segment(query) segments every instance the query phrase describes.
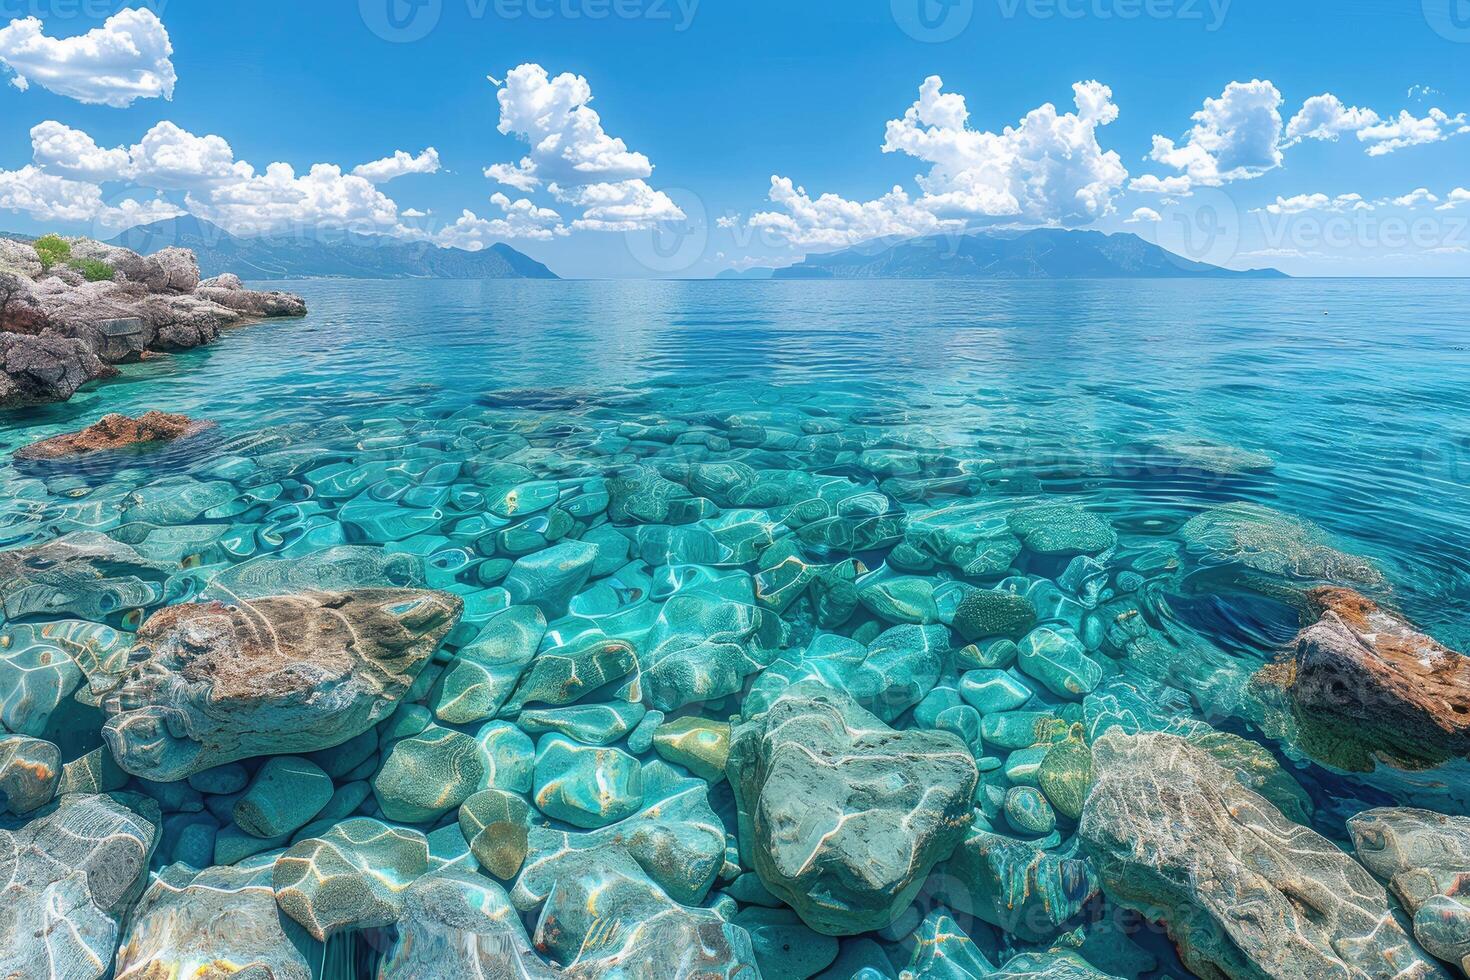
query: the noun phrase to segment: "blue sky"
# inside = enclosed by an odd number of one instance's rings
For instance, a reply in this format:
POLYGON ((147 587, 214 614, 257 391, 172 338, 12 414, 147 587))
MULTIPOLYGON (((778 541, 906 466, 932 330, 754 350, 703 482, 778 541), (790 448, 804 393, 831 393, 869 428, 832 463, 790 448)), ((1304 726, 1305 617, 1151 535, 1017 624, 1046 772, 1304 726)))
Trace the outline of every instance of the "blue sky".
POLYGON ((337 225, 475 248, 502 239, 569 276, 700 276, 755 264, 786 264, 809 252, 909 235, 1052 225, 1132 232, 1203 261, 1325 275, 1470 275, 1470 0, 1272 0, 498 0, 363 0, 359 3, 199 0, 120 4, 91 0, 0 0, 0 229, 109 234, 133 222, 188 209, 245 234, 337 225))

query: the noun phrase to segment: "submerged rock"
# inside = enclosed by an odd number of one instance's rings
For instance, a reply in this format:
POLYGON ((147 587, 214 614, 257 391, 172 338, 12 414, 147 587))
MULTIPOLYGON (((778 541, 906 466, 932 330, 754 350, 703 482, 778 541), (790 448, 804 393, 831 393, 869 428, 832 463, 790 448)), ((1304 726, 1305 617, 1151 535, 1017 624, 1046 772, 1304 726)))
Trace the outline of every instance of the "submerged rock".
POLYGON ((1286 702, 1300 747, 1312 757, 1342 770, 1371 772, 1378 760, 1400 769, 1427 770, 1454 758, 1470 758, 1470 658, 1447 648, 1363 596, 1346 589, 1320 588, 1309 593, 1310 608, 1320 617, 1298 635, 1290 656, 1264 669, 1257 678, 1262 688, 1279 690, 1286 702))
POLYGON ((18 449, 13 456, 21 460, 55 460, 95 452, 120 449, 160 442, 170 442, 197 434, 214 426, 213 422, 193 420, 184 415, 170 414, 155 410, 147 412, 135 419, 121 414, 105 415, 97 422, 78 431, 49 438, 18 449))
POLYGON ((734 730, 727 771, 738 804, 741 852, 769 890, 792 906, 810 927, 827 935, 850 935, 885 926, 910 902, 933 865, 949 856, 972 819, 970 799, 979 775, 966 745, 952 734, 929 731, 893 731, 844 695, 807 683, 789 689, 763 714, 734 730))
POLYGON ((413 829, 393 827, 371 818, 359 817, 340 822, 318 837, 300 841, 274 860, 271 879, 278 907, 320 941, 344 929, 386 926, 397 921, 408 888, 429 869, 429 847, 423 835, 413 829))
POLYGON ((1073 924, 1085 906, 1098 892, 1099 882, 1086 860, 1050 852, 1034 844, 975 828, 967 836, 944 867, 953 884, 946 897, 954 909, 970 914, 1028 942, 1048 942, 1073 924))
POLYGON ((238 865, 197 870, 181 863, 170 866, 155 877, 131 914, 127 935, 116 957, 116 980, 155 980, 160 977, 195 978, 245 974, 267 980, 311 980, 312 971, 301 951, 293 944, 284 930, 271 882, 274 857, 266 856, 246 859, 238 865))
POLYGON ((1197 515, 1183 525, 1179 534, 1188 545, 1218 560, 1236 562, 1250 569, 1268 574, 1326 581, 1343 581, 1369 585, 1379 584, 1384 580, 1381 571, 1369 560, 1347 553, 1333 536, 1309 521, 1256 504, 1237 502, 1214 508, 1197 515))
POLYGON ((56 793, 62 771, 60 749, 54 744, 44 740, 21 735, 0 735, 0 814, 25 815, 50 802, 56 793))
POLYGON ((92 620, 102 620, 133 609, 154 606, 164 599, 164 583, 172 569, 145 557, 127 545, 99 532, 77 531, 43 543, 0 553, 0 609, 8 619, 17 619, 34 615, 58 616, 73 615, 92 620))
POLYGON ((1387 884, 1412 916, 1414 935, 1431 954, 1457 965, 1470 976, 1470 817, 1450 816, 1414 808, 1378 808, 1358 814, 1347 822, 1357 859, 1387 884))
POLYGON ((21 827, 0 831, 0 963, 0 977, 53 977, 71 980, 97 980, 110 974, 118 942, 119 924, 145 884, 149 861, 158 832, 154 824, 106 795, 68 795, 21 827))
POLYGON ((1080 834, 1095 862, 1109 898, 1165 922, 1186 966, 1201 976, 1302 977, 1337 975, 1436 978, 1446 975, 1399 925, 1384 889, 1370 874, 1327 839, 1283 817, 1269 801, 1245 787, 1203 751, 1177 736, 1160 733, 1128 735, 1112 730, 1093 744, 1095 783, 1083 811, 1080 834))
POLYGON ((484 980, 554 980, 560 972, 540 962, 519 917, 500 885, 463 870, 443 869, 421 878, 406 891, 394 938, 378 967, 377 980, 462 980, 472 977, 484 980))
POLYGON ((460 615, 461 600, 443 593, 413 590, 368 589, 352 592, 270 597, 228 605, 218 602, 172 606, 151 616, 139 631, 131 668, 120 688, 103 701, 108 717, 103 734, 121 765, 133 774, 160 781, 181 779, 214 766, 257 755, 309 752, 341 744, 387 716, 460 615))

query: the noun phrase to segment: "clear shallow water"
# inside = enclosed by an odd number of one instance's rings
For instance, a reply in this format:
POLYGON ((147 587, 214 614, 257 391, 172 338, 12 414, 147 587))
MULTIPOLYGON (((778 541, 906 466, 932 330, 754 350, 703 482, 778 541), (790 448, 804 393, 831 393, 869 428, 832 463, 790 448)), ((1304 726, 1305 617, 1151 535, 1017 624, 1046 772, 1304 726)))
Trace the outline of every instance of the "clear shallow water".
MULTIPOLYGON (((1062 503, 1106 519, 1118 541, 1097 558, 1111 592, 1099 599, 1066 575, 1071 559, 1025 553, 1015 564, 1042 604, 1064 582, 1055 617, 1086 635, 1087 617, 1119 590, 1118 573, 1133 572, 1134 602, 1173 660, 1155 673, 1188 695, 1184 713, 1260 742, 1288 767, 1317 803, 1313 826, 1341 840, 1344 818, 1369 805, 1426 801, 1416 782, 1328 773, 1276 738, 1240 691, 1300 625, 1288 603, 1234 584, 1241 556, 1213 553, 1183 531, 1192 516, 1239 501, 1318 525, 1336 551, 1368 560, 1382 572, 1363 588, 1451 647, 1470 649, 1470 424, 1463 410, 1470 383, 1470 282, 1306 281, 1243 283, 1141 281, 1045 283, 729 283, 303 282, 283 285, 308 299, 308 318, 238 329, 212 347, 125 368, 122 379, 88 388, 67 404, 0 417, 0 547, 15 548, 87 526, 109 531, 188 566, 171 597, 187 598, 223 566, 272 553, 294 558, 344 542, 429 551, 437 583, 494 606, 499 587, 481 579, 487 560, 515 558, 602 519, 550 519, 545 504, 465 531, 485 502, 412 491, 402 475, 363 483, 362 496, 394 520, 339 519, 343 495, 321 493, 313 471, 415 456, 488 465, 508 457, 538 479, 563 480, 563 501, 596 494, 585 484, 645 463, 686 478, 688 464, 733 461, 838 487, 759 505, 778 540, 793 533, 811 563, 857 558, 877 583, 903 575, 927 580, 945 616, 953 611, 957 569, 893 554, 913 517, 971 503, 977 520, 1062 503), (157 408, 217 422, 211 438, 115 464, 30 468, 9 462, 10 450, 115 413, 157 408), (304 449, 274 500, 215 519, 188 506, 152 507, 139 528, 139 499, 168 499, 192 478, 217 480, 223 456, 247 460, 304 449), (172 555, 169 526, 226 525, 216 543, 172 555), (816 496, 837 515, 819 522, 790 510, 816 496)), ((783 613, 794 649, 804 646, 813 630, 799 604, 783 613)), ((852 634, 892 624, 862 610, 834 631, 852 634)), ((710 717, 730 717, 740 696, 710 702, 710 717)), ((697 516, 755 508, 724 499, 697 516)), ((1037 704, 1061 708, 1067 700, 1039 690, 1037 704)), ((1291 589, 1311 583, 1305 574, 1276 576, 1291 589)), ((669 545, 667 566, 696 561, 669 545)), ((456 485, 507 492, 464 475, 456 485)), ((1003 573, 971 576, 972 584, 996 585, 1003 573)), ((1110 676, 1127 665, 1097 654, 1110 676)), ((761 561, 721 563, 755 574, 761 561)), ((602 594, 582 605, 606 613, 602 594)))

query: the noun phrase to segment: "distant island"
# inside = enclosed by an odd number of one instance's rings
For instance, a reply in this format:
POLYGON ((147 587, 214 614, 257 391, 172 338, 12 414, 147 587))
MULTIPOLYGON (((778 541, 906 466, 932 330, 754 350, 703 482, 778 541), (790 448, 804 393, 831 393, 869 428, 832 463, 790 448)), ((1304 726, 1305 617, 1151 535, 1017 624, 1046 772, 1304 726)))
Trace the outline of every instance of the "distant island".
POLYGON ((729 270, 718 277, 726 279, 962 279, 990 280, 1124 278, 1289 278, 1276 269, 1232 270, 1184 258, 1132 234, 1054 229, 1040 229, 1016 233, 993 233, 919 238, 884 247, 871 244, 809 257, 789 267, 771 269, 729 270))
POLYGON ((451 279, 558 279, 550 269, 506 244, 498 243, 478 251, 442 247, 426 242, 409 242, 374 234, 329 235, 319 232, 296 236, 239 237, 190 214, 128 229, 108 242, 147 256, 169 247, 190 249, 197 257, 201 274, 207 277, 233 272, 248 280, 314 278, 381 279, 414 278, 451 279))

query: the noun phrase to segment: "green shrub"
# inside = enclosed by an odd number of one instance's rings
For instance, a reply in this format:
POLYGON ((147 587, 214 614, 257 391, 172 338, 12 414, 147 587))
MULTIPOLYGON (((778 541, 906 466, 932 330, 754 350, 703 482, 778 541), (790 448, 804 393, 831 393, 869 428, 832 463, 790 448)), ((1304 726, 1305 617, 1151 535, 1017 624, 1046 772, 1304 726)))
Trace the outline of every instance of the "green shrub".
POLYGON ((70 266, 80 272, 87 281, 92 282, 111 281, 114 277, 115 271, 111 265, 104 261, 93 259, 84 259, 71 262, 70 266))
POLYGON ((60 263, 66 262, 71 257, 71 248, 70 244, 55 234, 48 234, 32 243, 40 258, 44 269, 48 270, 60 263))

